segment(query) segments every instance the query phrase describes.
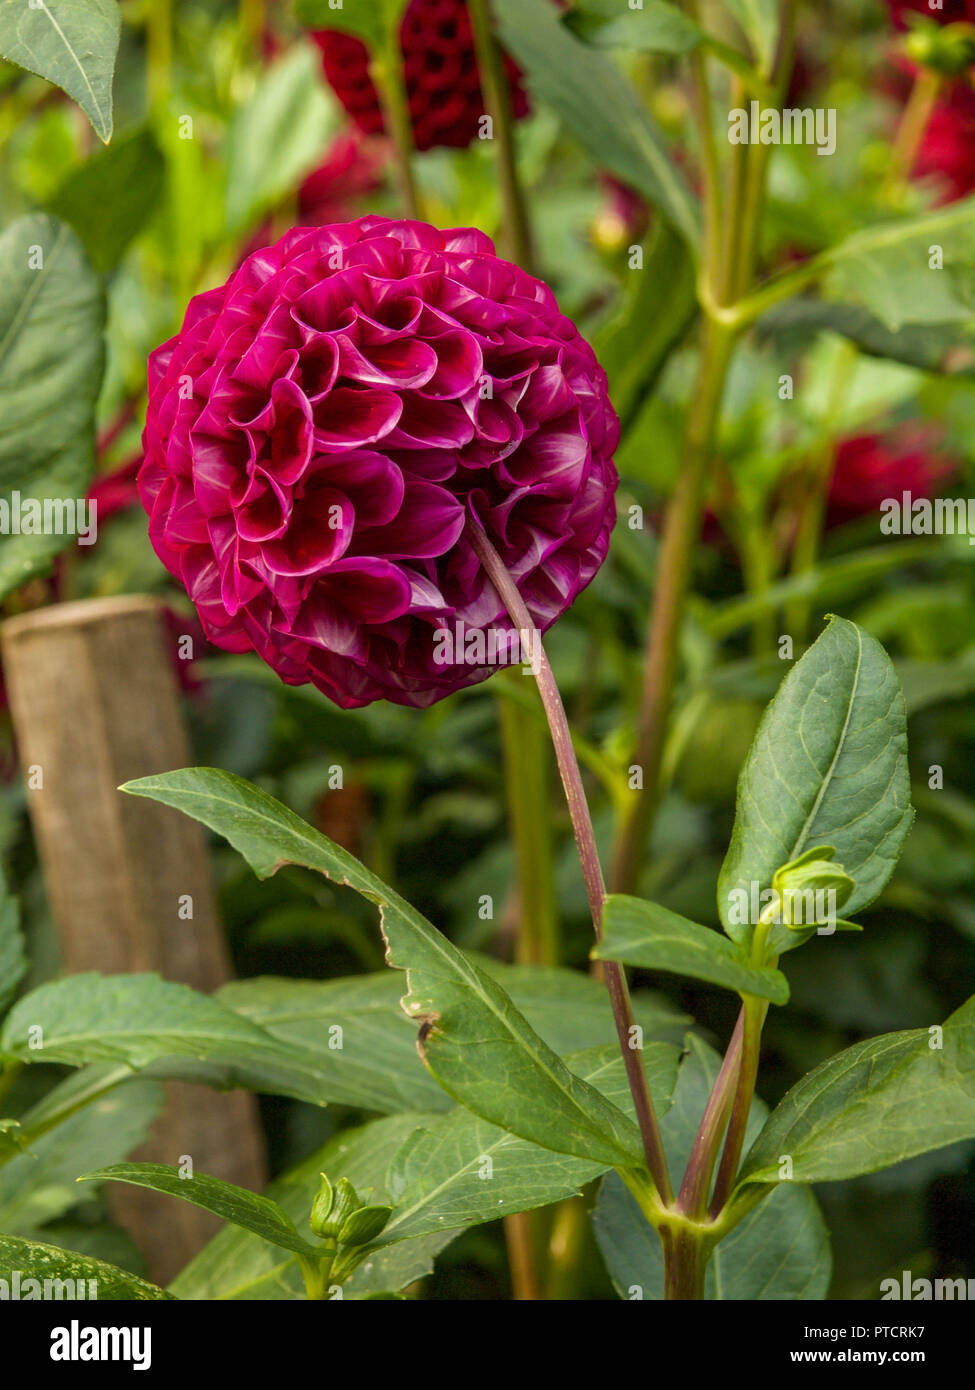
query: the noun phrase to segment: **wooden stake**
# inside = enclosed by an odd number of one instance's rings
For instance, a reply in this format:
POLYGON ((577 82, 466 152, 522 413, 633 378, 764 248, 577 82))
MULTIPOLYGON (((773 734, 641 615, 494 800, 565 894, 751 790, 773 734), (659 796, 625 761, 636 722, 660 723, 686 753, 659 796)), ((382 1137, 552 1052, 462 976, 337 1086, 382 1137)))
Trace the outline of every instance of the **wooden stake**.
MULTIPOLYGON (((191 764, 172 656, 162 628, 160 604, 145 596, 62 603, 10 619, 0 629, 5 679, 29 811, 66 973, 95 970, 108 974, 152 971, 210 993, 229 977, 229 964, 216 908, 203 832, 194 821, 154 802, 121 794, 116 788, 126 780, 191 764)), ((166 1107, 137 1158, 176 1165, 188 1154, 196 1169, 259 1191, 266 1177, 256 1100, 243 1092, 221 1094, 183 1083, 167 1083, 166 1107)), ((108 1195, 118 1218, 146 1256, 150 1277, 166 1283, 211 1236, 221 1224, 198 1207, 140 1189, 113 1185, 108 1195)))

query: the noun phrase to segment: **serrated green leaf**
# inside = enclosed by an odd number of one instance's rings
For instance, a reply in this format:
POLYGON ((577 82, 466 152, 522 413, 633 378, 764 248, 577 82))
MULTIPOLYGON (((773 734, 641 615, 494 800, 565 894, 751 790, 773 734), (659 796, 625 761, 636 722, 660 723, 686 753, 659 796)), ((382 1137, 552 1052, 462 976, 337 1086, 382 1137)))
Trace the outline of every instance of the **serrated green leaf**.
POLYGON ((151 1163, 111 1165, 83 1175, 78 1181, 117 1181, 181 1198, 282 1248, 301 1255, 314 1256, 321 1249, 300 1237, 290 1217, 271 1199, 210 1175, 195 1173, 185 1178, 176 1167, 151 1163))
MULTIPOLYGON (((73 231, 50 216, 32 215, 15 221, 0 234, 0 501, 9 508, 14 490, 24 499, 74 504, 84 498, 94 467, 94 409, 103 370, 104 297, 102 287, 73 231)), ((74 534, 9 534, 4 534, 0 554, 0 598, 45 568, 56 554, 76 541, 74 534)))
MULTIPOLYGON (((831 1262, 828 1231, 811 1190, 798 1184, 771 1192, 713 1251, 706 1274, 705 1295, 709 1300, 782 1300, 826 1298, 830 1280, 831 1262)), ((659 1237, 643 1216, 634 1198, 614 1173, 602 1181, 592 1219, 597 1239, 618 1294, 625 1299, 663 1300, 663 1262, 659 1237)), ((671 1172, 683 1172, 720 1064, 717 1053, 693 1036, 681 1065, 670 1111, 660 1123, 671 1172)), ((754 1100, 748 1128, 749 1137, 759 1130, 768 1110, 758 1099, 754 1100)))
POLYGON ((113 130, 112 85, 120 34, 120 12, 116 0, 39 0, 31 5, 24 0, 0 0, 0 56, 60 87, 81 106, 99 137, 107 144, 113 130))
POLYGON ((40 1298, 46 1281, 52 1281, 49 1293, 42 1295, 54 1299, 65 1299, 68 1295, 64 1281, 85 1281, 83 1298, 100 1301, 142 1301, 168 1299, 172 1296, 154 1285, 126 1271, 99 1260, 43 1243, 0 1234, 0 1276, 11 1288, 16 1274, 21 1299, 27 1297, 25 1281, 32 1279, 40 1281, 40 1290, 30 1296, 40 1298), (96 1292, 91 1291, 89 1281, 94 1281, 96 1292))
POLYGON ((322 1105, 327 1100, 327 1080, 312 1054, 274 1039, 254 1023, 184 985, 164 981, 155 975, 105 976, 87 972, 47 984, 20 999, 0 1028, 0 1054, 28 1063, 60 1063, 76 1067, 98 1062, 112 1062, 136 1069, 157 1068, 153 1074, 226 1086, 240 1085, 273 1091, 322 1105))
MULTIPOLYGON (((856 886, 844 909, 852 918, 876 898, 890 877, 912 821, 904 701, 894 669, 880 643, 849 621, 836 617, 789 673, 765 713, 739 780, 736 817, 731 843, 719 876, 718 909, 726 932, 737 942, 751 941, 754 923, 742 920, 741 905, 770 888, 775 870, 818 845, 831 845, 856 886)), ((771 951, 776 954, 801 944, 811 934, 777 926, 770 936, 771 951)))
POLYGON ((776 970, 751 966, 737 946, 714 930, 689 920, 657 904, 632 897, 612 895, 606 901, 603 920, 603 937, 591 953, 594 959, 613 960, 642 968, 680 975, 714 984, 741 993, 748 993, 780 1005, 788 1002, 789 990, 785 976, 776 970))
POLYGON ((900 362, 930 372, 967 377, 975 376, 975 316, 969 321, 944 324, 904 324, 894 332, 861 305, 802 297, 777 306, 758 321, 758 331, 775 339, 778 345, 795 343, 801 351, 807 346, 812 335, 818 332, 834 332, 842 335, 868 355, 900 362))
POLYGON ((892 333, 906 325, 930 325, 971 324, 975 310, 975 197, 919 216, 895 220, 852 234, 819 258, 827 273, 827 286, 835 297, 864 305, 892 333), (933 268, 930 262, 933 248, 942 250, 943 268, 933 268))
POLYGON ((11 1234, 30 1235, 35 1229, 61 1217, 80 1202, 91 1198, 92 1192, 78 1187, 75 1181, 83 1170, 121 1160, 144 1140, 162 1102, 162 1088, 156 1083, 139 1080, 97 1099, 67 1117, 56 1128, 30 1141, 28 1149, 0 1167, 0 1228, 11 1234))
POLYGON ((834 1056, 804 1077, 781 1101, 748 1154, 742 1168, 742 1182, 780 1182, 782 1157, 790 1158, 795 1182, 837 1180, 877 1171, 906 1159, 975 1136, 975 997, 945 1020, 940 1048, 937 1034, 925 1029, 883 1035, 855 1045, 834 1056))
POLYGON ((643 1158, 639 1130, 617 1109, 572 1074, 534 1031, 494 980, 470 961, 410 905, 350 855, 267 794, 236 776, 216 769, 196 768, 166 773, 125 784, 123 790, 173 805, 226 837, 262 878, 289 861, 319 871, 338 884, 346 884, 379 906, 389 965, 407 971, 406 1013, 420 1025, 418 1044, 427 1067, 447 1093, 490 1121, 544 1146, 617 1165, 641 1165, 643 1158))
MULTIPOLYGON (((429 1127, 414 1132, 393 1159, 387 1178, 390 1198, 396 1203, 393 1215, 377 1243, 378 1247, 444 1230, 459 1229, 562 1200, 605 1171, 607 1166, 540 1148, 462 1109, 455 1109, 429 1127)), ((609 1044, 570 1055, 564 1059, 572 1071, 624 1110, 633 1112, 624 1066, 617 1045, 609 1044)), ((643 1050, 642 1057, 657 1117, 667 1112, 676 1079, 679 1048, 663 1043, 650 1043, 643 1050)))
MULTIPOLYGON (((275 1038, 313 1054, 329 1100, 383 1113, 414 1109, 449 1110, 452 1102, 423 1066, 416 1049, 416 1029, 399 1006, 403 983, 393 972, 387 971, 324 982, 265 977, 231 983, 218 992, 216 999, 261 1026, 275 1038)), ((550 967, 509 965, 478 956, 477 964, 498 983, 544 1041, 559 1055, 609 1041, 617 1035, 604 984, 575 971, 550 967)), ((637 992, 633 999, 635 1022, 642 1027, 645 1039, 681 1036, 687 1019, 637 992)))
POLYGON ((667 152, 663 136, 644 109, 644 105, 618 68, 572 35, 561 22, 558 10, 547 0, 493 0, 500 41, 522 67, 528 87, 535 97, 551 107, 601 168, 616 174, 648 197, 693 247, 700 242, 698 210, 683 178, 667 152))

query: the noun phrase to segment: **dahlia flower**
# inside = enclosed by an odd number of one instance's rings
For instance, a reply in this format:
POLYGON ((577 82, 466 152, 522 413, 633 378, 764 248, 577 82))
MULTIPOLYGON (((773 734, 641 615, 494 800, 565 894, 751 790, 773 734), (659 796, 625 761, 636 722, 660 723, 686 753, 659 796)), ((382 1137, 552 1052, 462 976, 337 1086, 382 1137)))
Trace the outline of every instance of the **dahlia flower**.
POLYGON ((152 353, 140 492, 156 554, 191 595, 209 641, 228 651, 256 651, 288 684, 312 683, 344 708, 380 699, 421 707, 492 674, 483 637, 510 622, 470 543, 471 527, 480 527, 504 561, 539 631, 549 627, 592 579, 606 555, 615 509, 617 422, 596 357, 544 283, 499 258, 483 233, 369 216, 350 223, 289 231, 277 244, 249 256, 225 284, 191 300, 180 333, 152 353), (482 636, 445 662, 438 636, 447 629, 482 636))

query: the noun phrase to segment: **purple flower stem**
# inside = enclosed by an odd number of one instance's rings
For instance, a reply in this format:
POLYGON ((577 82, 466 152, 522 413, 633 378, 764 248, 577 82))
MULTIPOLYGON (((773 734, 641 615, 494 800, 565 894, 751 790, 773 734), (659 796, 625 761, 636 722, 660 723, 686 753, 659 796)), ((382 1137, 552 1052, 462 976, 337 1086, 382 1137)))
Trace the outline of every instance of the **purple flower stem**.
MULTIPOLYGON (((532 637, 538 656, 537 686, 546 714, 573 827, 597 941, 602 936, 601 921, 606 892, 589 809, 561 696, 547 657, 537 636, 532 637)), ((603 963, 619 1041, 643 1142, 648 1167, 662 1202, 668 1206, 673 1198, 663 1146, 639 1052, 631 1046, 634 1020, 627 982, 621 966, 616 961, 603 963)), ((467 531, 470 543, 519 632, 534 634, 534 623, 511 575, 478 523, 469 520, 467 531)))

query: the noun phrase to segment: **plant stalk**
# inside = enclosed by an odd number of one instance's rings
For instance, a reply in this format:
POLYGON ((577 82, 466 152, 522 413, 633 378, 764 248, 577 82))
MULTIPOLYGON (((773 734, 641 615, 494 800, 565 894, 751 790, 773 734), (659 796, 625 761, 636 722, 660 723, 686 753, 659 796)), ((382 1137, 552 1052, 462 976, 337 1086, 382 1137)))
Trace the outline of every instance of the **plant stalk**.
POLYGON ((492 122, 492 137, 495 143, 506 245, 510 257, 529 273, 533 273, 534 258, 531 231, 526 202, 518 175, 514 131, 514 120, 509 83, 505 73, 501 51, 493 32, 488 0, 467 0, 482 93, 492 122))
POLYGON ((386 127, 393 141, 395 160, 396 180, 404 216, 413 219, 420 217, 420 207, 413 169, 413 131, 399 45, 398 31, 394 28, 382 52, 375 54, 370 62, 369 70, 378 94, 386 127))
MULTIPOLYGON (((468 522, 468 538, 515 626, 534 646, 538 659, 537 686, 547 717, 576 840, 596 938, 601 939, 603 906, 606 894, 590 813, 561 696, 541 641, 517 586, 481 527, 475 522, 468 522)), ((628 1081, 634 1103, 648 1168, 663 1203, 672 1202, 672 1191, 662 1142, 639 1052, 631 1046, 635 1021, 625 976, 618 962, 604 962, 604 970, 628 1081)))

